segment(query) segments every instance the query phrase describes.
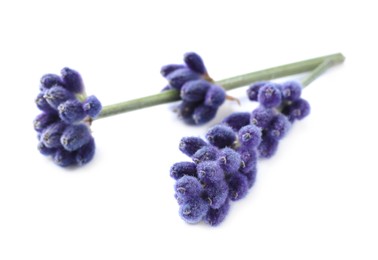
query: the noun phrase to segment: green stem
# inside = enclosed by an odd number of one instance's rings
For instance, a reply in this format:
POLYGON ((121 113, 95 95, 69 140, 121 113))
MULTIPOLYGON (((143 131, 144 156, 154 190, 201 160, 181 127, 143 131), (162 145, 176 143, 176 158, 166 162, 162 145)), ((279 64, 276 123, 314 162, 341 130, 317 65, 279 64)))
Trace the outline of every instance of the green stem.
POLYGON ((306 78, 302 80, 302 85, 304 89, 307 86, 317 78, 324 72, 334 64, 334 63, 332 60, 328 59, 326 59, 312 71, 310 73, 306 78))
MULTIPOLYGON (((319 66, 326 61, 331 63, 325 67, 327 68, 319 69, 319 75, 331 65, 343 62, 345 57, 340 53, 329 55, 315 58, 270 68, 245 74, 215 82, 216 84, 221 85, 224 89, 229 90, 248 85, 257 81, 270 80, 282 77, 301 73, 309 71, 318 70, 319 66)), ((102 111, 96 119, 104 118, 110 116, 135 110, 148 107, 180 100, 179 91, 175 90, 169 90, 157 94, 123 102, 103 107, 102 111)), ((317 74, 313 79, 309 79, 309 83, 318 76, 317 74)))

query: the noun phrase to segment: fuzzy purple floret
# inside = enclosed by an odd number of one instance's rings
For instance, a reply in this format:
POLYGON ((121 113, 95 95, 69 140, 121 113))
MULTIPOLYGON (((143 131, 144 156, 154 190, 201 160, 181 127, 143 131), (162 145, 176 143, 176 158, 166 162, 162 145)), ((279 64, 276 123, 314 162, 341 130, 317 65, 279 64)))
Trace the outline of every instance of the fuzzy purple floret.
POLYGON ((208 106, 203 104, 197 106, 194 110, 192 118, 193 118, 195 124, 198 125, 206 123, 213 119, 216 115, 217 111, 217 108, 208 106))
POLYGON ((181 68, 183 69, 178 69, 174 71, 167 75, 167 78, 169 83, 174 89, 178 90, 182 89, 181 88, 186 82, 199 79, 200 77, 201 76, 197 73, 187 68, 181 68))
POLYGON ((227 182, 223 179, 215 182, 211 182, 207 183, 204 187, 204 191, 202 195, 202 198, 207 202, 210 207, 210 208, 217 209, 221 207, 224 204, 228 197, 229 192, 229 188, 227 182))
POLYGON ((309 103, 305 100, 300 98, 300 99, 297 100, 288 105, 283 109, 282 113, 286 115, 288 118, 290 122, 294 122, 296 120, 301 120, 310 114, 310 107, 309 103))
POLYGON ((69 151, 75 151, 84 145, 88 143, 91 139, 92 138, 88 127, 84 124, 78 124, 76 125, 69 125, 65 130, 62 135, 60 139, 61 143, 66 150, 69 151))
POLYGON ((272 109, 268 109, 263 107, 259 107, 252 111, 251 116, 251 124, 258 126, 256 127, 264 128, 268 127, 275 116, 276 114, 274 110, 272 109))
POLYGON ((247 112, 235 112, 223 119, 222 123, 223 123, 229 126, 235 131, 237 132, 238 131, 243 127, 247 125, 249 125, 251 116, 251 114, 247 112))
POLYGON ((287 133, 290 130, 291 124, 287 117, 286 116, 282 114, 278 114, 273 120, 271 124, 267 130, 270 137, 276 140, 281 140, 287 133))
POLYGON ((49 89, 45 92, 43 97, 52 108, 57 109, 58 106, 62 103, 66 101, 71 99, 75 99, 75 97, 73 93, 64 88, 60 86, 55 86, 49 89))
POLYGON ((205 74, 206 72, 206 68, 202 59, 199 55, 193 52, 189 52, 184 54, 184 61, 187 66, 192 70, 200 74, 205 74))
POLYGON ((34 127, 35 131, 40 132, 41 132, 47 127, 53 123, 58 121, 59 119, 58 115, 57 114, 43 113, 42 113, 35 118, 34 123, 34 127))
POLYGON ((67 126, 67 124, 61 121, 59 121, 50 125, 46 128, 43 131, 41 135, 40 141, 42 141, 45 146, 49 148, 57 148, 62 146, 60 139, 67 126))
POLYGON ((88 163, 93 159, 95 152, 95 142, 93 137, 91 137, 89 142, 81 147, 76 151, 75 157, 76 163, 80 166, 81 166, 88 163))
POLYGON ((102 105, 101 103, 96 96, 92 95, 92 96, 87 97, 85 101, 83 102, 82 106, 84 111, 86 115, 90 116, 92 118, 96 118, 100 113, 102 109, 102 105))
POLYGON ((219 148, 230 147, 234 143, 236 139, 236 135, 232 128, 226 125, 222 124, 223 125, 217 125, 213 127, 207 132, 206 137, 206 138, 209 142, 211 144, 219 148))
POLYGON ((46 156, 51 155, 53 155, 56 151, 57 149, 56 148, 52 148, 46 147, 44 143, 43 142, 39 142, 38 145, 38 149, 40 153, 46 156))
POLYGON ((217 85, 212 84, 208 90, 205 97, 204 104, 211 107, 217 108, 221 106, 224 102, 226 98, 226 94, 224 89, 217 85))
POLYGON ((213 146, 208 145, 201 148, 192 156, 192 160, 197 164, 202 162, 205 161, 213 161, 217 159, 218 157, 219 152, 217 148, 213 146))
POLYGON ((215 161, 206 161, 199 163, 197 166, 197 173, 199 180, 205 184, 220 182, 218 181, 224 180, 224 173, 222 169, 219 164, 215 161))
POLYGON ((76 99, 71 99, 73 100, 68 100, 62 103, 58 106, 59 117, 65 122, 69 124, 71 124, 80 121, 85 118, 86 114, 84 110, 81 102, 76 99))
POLYGON ((176 181, 174 188, 177 196, 177 198, 183 202, 185 202, 193 198, 199 197, 201 193, 203 190, 203 188, 201 184, 198 179, 192 176, 188 176, 186 175, 176 181))
POLYGON ((245 197, 248 191, 249 187, 248 180, 246 176, 240 173, 236 173, 232 175, 228 181, 229 189, 229 198, 233 201, 239 200, 245 197))
POLYGON ((229 200, 227 199, 222 206, 217 209, 210 208, 204 218, 204 222, 212 226, 217 226, 221 223, 223 222, 229 211, 230 207, 229 200))
POLYGON ((257 147, 260 143, 262 139, 262 132, 261 128, 256 126, 257 125, 248 125, 241 128, 238 133, 239 140, 242 145, 250 147, 250 148, 257 147))
POLYGON ((236 172, 237 172, 241 165, 241 157, 239 153, 234 150, 230 148, 226 147, 221 150, 219 154, 218 160, 217 160, 219 164, 225 173, 232 174, 236 172))
POLYGON ((259 82, 253 83, 247 90, 247 95, 249 99, 249 100, 253 101, 257 101, 258 100, 258 96, 260 88, 268 83, 267 81, 261 81, 259 82))
POLYGON ((48 113, 57 113, 55 109, 50 105, 44 97, 45 93, 45 91, 41 91, 43 92, 40 92, 35 100, 35 102, 38 108, 42 111, 48 113))
POLYGON ((181 139, 179 146, 179 150, 190 157, 195 153, 201 148, 207 145, 207 143, 202 139, 198 137, 185 137, 181 139))
POLYGON ((186 175, 188 176, 192 176, 196 177, 197 175, 197 166, 195 163, 191 162, 180 162, 173 164, 170 170, 170 175, 173 179, 177 180, 186 175))
POLYGON ((300 98, 302 90, 302 86, 300 82, 294 81, 287 81, 282 84, 281 90, 283 98, 288 101, 294 101, 300 98))
POLYGON ((211 85, 210 83, 205 80, 201 79, 197 80, 194 80, 186 82, 182 87, 180 93, 181 98, 186 101, 193 102, 199 102, 203 100, 204 100, 205 96, 209 89, 211 85))
POLYGON ((64 83, 64 87, 69 91, 75 93, 79 93, 83 92, 84 88, 83 82, 80 74, 76 71, 66 67, 61 70, 62 79, 64 83))
POLYGON ((258 96, 258 100, 261 105, 267 108, 272 108, 277 107, 281 104, 282 100, 282 94, 280 88, 277 84, 272 83, 268 83, 260 88, 259 91, 258 96))
POLYGON ((179 104, 178 109, 178 113, 179 117, 189 124, 195 124, 193 117, 193 114, 195 110, 201 103, 202 102, 192 102, 184 101, 184 100, 179 104))
POLYGON ((170 65, 166 65, 161 68, 160 73, 163 77, 167 77, 169 74, 178 69, 186 68, 185 67, 185 65, 179 64, 168 64, 170 65))
POLYGON ((41 85, 44 89, 48 89, 52 87, 57 85, 59 86, 63 86, 64 84, 60 76, 59 76, 55 74, 47 74, 43 76, 42 77, 40 81, 41 85))
POLYGON ((75 153, 70 152, 62 148, 59 148, 53 156, 53 159, 56 164, 62 167, 66 167, 70 166, 75 165, 76 161, 75 157, 75 153))
POLYGON ((179 214, 183 220, 184 220, 188 223, 193 224, 200 222, 209 210, 208 204, 202 199, 200 198, 193 198, 186 202, 181 205, 179 210, 179 214))
POLYGON ((257 154, 256 149, 249 149, 251 148, 244 146, 242 146, 237 150, 241 157, 241 165, 239 169, 240 172, 243 173, 248 173, 252 168, 256 166, 257 162, 257 154))
POLYGON ((269 158, 273 156, 277 150, 279 142, 279 141, 276 140, 267 135, 265 135, 261 143, 258 148, 259 156, 259 157, 264 158, 269 158))

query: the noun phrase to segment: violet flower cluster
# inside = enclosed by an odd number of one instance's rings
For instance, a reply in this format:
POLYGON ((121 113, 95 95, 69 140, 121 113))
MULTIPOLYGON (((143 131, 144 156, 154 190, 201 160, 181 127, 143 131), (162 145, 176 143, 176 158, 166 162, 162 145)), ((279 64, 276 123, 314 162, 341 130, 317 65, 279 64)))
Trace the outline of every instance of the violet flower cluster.
POLYGON ((263 136, 263 140, 259 146, 258 149, 260 157, 269 158, 274 155, 278 147, 279 142, 287 133, 292 125, 296 120, 300 120, 306 117, 310 112, 310 105, 306 100, 301 98, 302 85, 298 82, 294 81, 289 81, 281 84, 270 82, 258 82, 250 86, 247 91, 248 98, 252 101, 259 101, 259 106, 251 113, 251 123, 261 128, 263 136))
POLYGON ((182 138, 179 149, 191 158, 193 162, 182 162, 176 163, 171 167, 170 174, 176 180, 175 189, 175 196, 180 206, 179 213, 182 218, 189 223, 197 223, 202 220, 210 225, 215 226, 221 223, 227 215, 230 205, 230 201, 236 201, 245 197, 248 191, 254 184, 256 173, 256 163, 257 153, 256 149, 261 141, 261 130, 252 124, 242 128, 237 132, 229 126, 225 124, 220 124, 215 126, 208 131, 206 135, 207 142, 198 137, 190 137, 182 138), (239 138, 240 133, 245 135, 249 134, 249 138, 239 138))
POLYGON ((43 112, 34 119, 34 128, 38 135, 39 142, 38 147, 41 154, 52 157, 53 161, 58 165, 63 167, 76 165, 80 166, 86 164, 93 158, 95 151, 95 142, 89 127, 92 121, 100 112, 102 108, 100 101, 94 96, 85 97, 83 81, 79 73, 69 68, 63 68, 61 71, 61 76, 53 74, 46 74, 41 79, 40 92, 35 100, 37 107, 43 112))
POLYGON ((171 64, 161 67, 161 75, 167 79, 169 84, 162 91, 174 89, 180 91, 180 96, 182 101, 177 110, 180 118, 182 118, 186 123, 199 125, 208 122, 215 117, 218 109, 226 99, 226 95, 223 88, 215 84, 208 74, 202 58, 198 54, 191 52, 184 55, 184 64, 171 64))
POLYGON ((230 207, 230 201, 236 201, 245 197, 255 181, 257 170, 257 158, 269 158, 276 152, 279 142, 286 134, 294 121, 302 119, 308 115, 310 111, 308 102, 300 98, 301 92, 301 85, 296 82, 287 82, 281 85, 269 82, 259 82, 252 85, 247 92, 249 99, 260 102, 260 106, 251 112, 240 112, 234 113, 225 118, 222 123, 211 128, 206 135, 207 142, 198 137, 183 137, 178 148, 191 158, 193 162, 177 162, 170 168, 170 176, 176 180, 174 188, 177 201, 179 205, 179 215, 187 222, 193 224, 202 221, 213 226, 217 226, 225 219, 230 207))

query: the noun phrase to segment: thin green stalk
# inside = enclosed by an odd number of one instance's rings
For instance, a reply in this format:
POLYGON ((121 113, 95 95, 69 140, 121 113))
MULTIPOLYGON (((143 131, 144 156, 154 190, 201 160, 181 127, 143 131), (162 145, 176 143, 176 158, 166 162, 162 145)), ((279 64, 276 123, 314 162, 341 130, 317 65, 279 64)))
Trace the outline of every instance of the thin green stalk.
MULTIPOLYGON (((315 58, 270 68, 245 74, 215 82, 216 84, 221 85, 224 89, 229 90, 248 85, 254 82, 264 80, 270 80, 282 77, 301 73, 318 69, 318 66, 324 63, 324 61, 329 61, 330 63, 325 69, 321 69, 319 74, 332 65, 343 62, 345 57, 340 53, 329 55, 315 58)), ((102 111, 96 119, 104 118, 110 116, 135 110, 148 107, 180 100, 179 92, 175 90, 170 90, 161 93, 115 104, 103 107, 102 111)), ((315 75, 316 78, 319 75, 315 75)))
POLYGON ((334 63, 332 60, 326 59, 312 71, 310 73, 306 78, 302 80, 302 85, 304 89, 307 86, 317 78, 324 72, 334 64, 334 63))

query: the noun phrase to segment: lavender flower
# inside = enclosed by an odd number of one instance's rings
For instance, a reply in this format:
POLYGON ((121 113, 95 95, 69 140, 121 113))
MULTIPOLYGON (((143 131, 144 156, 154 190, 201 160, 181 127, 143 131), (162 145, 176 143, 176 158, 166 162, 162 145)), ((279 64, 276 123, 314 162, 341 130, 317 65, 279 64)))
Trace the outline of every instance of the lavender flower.
POLYGON ((34 129, 39 133, 38 137, 39 141, 38 148, 41 154, 52 157, 53 161, 58 165, 63 167, 76 165, 81 166, 91 161, 95 152, 95 142, 90 132, 89 125, 93 118, 99 114, 101 110, 101 104, 95 96, 91 96, 83 100, 84 90, 82 79, 79 73, 69 68, 65 68, 61 70, 62 76, 51 74, 44 75, 41 79, 40 92, 37 97, 36 102, 37 107, 43 112, 34 119, 34 129))
POLYGON ((180 91, 180 96, 183 101, 178 107, 177 111, 180 118, 184 120, 185 123, 198 125, 206 123, 213 119, 216 115, 218 109, 224 102, 227 97, 223 88, 214 84, 213 80, 209 76, 202 59, 199 55, 193 52, 184 54, 184 61, 185 65, 174 64, 166 65, 161 68, 161 75, 167 79, 169 84, 162 91, 172 90, 175 89, 180 91))
POLYGON ((282 94, 280 88, 281 87, 276 84, 272 83, 267 83, 259 89, 258 98, 259 103, 263 106, 267 108, 272 108, 277 107, 281 104, 282 100, 282 94))

